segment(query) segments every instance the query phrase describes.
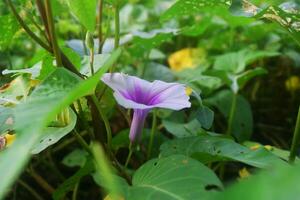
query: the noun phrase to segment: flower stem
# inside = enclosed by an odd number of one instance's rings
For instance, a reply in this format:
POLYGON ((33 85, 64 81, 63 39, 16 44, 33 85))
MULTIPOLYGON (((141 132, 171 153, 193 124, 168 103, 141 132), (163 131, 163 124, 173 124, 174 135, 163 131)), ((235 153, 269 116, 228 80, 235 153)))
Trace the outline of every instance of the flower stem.
POLYGON ((91 149, 84 139, 82 137, 76 130, 75 128, 74 130, 74 135, 79 144, 91 155, 93 155, 91 149))
POLYGON ((90 65, 91 75, 94 75, 94 48, 91 48, 90 51, 90 65))
POLYGON ((72 196, 72 200, 76 200, 77 198, 78 189, 80 184, 80 178, 79 180, 75 185, 74 189, 73 190, 72 196))
POLYGON ((126 169, 128 165, 132 156, 134 148, 133 150, 133 146, 131 142, 130 141, 129 148, 129 152, 125 163, 125 167, 126 169))
POLYGON ((44 198, 37 193, 32 187, 25 182, 21 180, 18 180, 17 182, 29 191, 32 195, 33 197, 34 195, 35 199, 40 200, 44 200, 44 198))
POLYGON ((103 1, 105 0, 99 0, 98 9, 98 35, 99 43, 98 54, 101 54, 102 53, 103 37, 102 23, 103 19, 103 1))
POLYGON ((119 5, 120 4, 116 3, 115 8, 115 36, 114 45, 114 49, 117 49, 119 47, 120 33, 120 22, 119 9, 119 5))
POLYGON ((29 170, 28 171, 28 172, 33 179, 35 179, 36 182, 46 191, 47 191, 48 194, 52 194, 55 190, 54 187, 49 184, 42 176, 35 172, 35 171, 32 166, 31 166, 29 170))
POLYGON ((157 120, 157 116, 155 111, 154 109, 153 114, 152 125, 149 144, 148 146, 147 157, 148 160, 151 157, 152 149, 154 139, 155 131, 156 133, 157 120))
POLYGON ((112 149, 111 148, 112 132, 111 131, 110 125, 108 119, 105 114, 104 114, 100 105, 95 95, 92 95, 92 99, 104 123, 106 129, 107 137, 107 141, 108 149, 112 149))
POLYGON ((226 133, 227 136, 230 136, 232 133, 232 128, 234 117, 234 115, 236 111, 237 97, 238 95, 235 93, 234 92, 232 99, 230 111, 228 121, 228 127, 226 133))
POLYGON ((299 146, 300 134, 300 106, 299 106, 297 118, 296 124, 294 132, 293 139, 290 152, 289 161, 291 163, 293 163, 295 160, 297 152, 297 147, 299 146))
POLYGON ((62 67, 62 60, 60 50, 57 41, 55 31, 54 22, 53 18, 51 5, 50 0, 45 0, 45 7, 47 19, 50 36, 51 43, 52 49, 56 59, 57 65, 58 67, 62 67))

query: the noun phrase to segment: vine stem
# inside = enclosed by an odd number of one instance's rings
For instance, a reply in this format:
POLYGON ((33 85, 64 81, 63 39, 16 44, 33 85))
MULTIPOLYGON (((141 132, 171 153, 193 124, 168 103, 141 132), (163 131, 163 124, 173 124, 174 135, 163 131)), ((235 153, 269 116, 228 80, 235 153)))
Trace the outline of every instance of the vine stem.
POLYGON ((38 200, 44 200, 44 198, 37 193, 32 187, 25 182, 21 180, 16 181, 25 188, 38 200))
POLYGON ((293 163, 295 160, 297 152, 297 147, 299 146, 300 134, 300 105, 299 107, 297 117, 296 124, 293 137, 290 153, 289 160, 290 163, 293 163))
POLYGON ((79 144, 91 155, 93 155, 92 152, 91 148, 89 146, 79 133, 75 130, 77 129, 74 129, 74 135, 79 144))
POLYGON ((72 196, 72 200, 76 200, 77 199, 77 195, 80 183, 80 179, 76 184, 73 190, 72 196))
POLYGON ((102 53, 103 37, 102 23, 103 19, 103 0, 99 0, 98 9, 98 35, 99 43, 98 54, 101 54, 102 53))
POLYGON ((129 148, 129 152, 125 163, 125 167, 126 169, 128 165, 132 156, 134 148, 133 150, 133 146, 131 142, 130 141, 129 148))
POLYGON ((34 34, 22 19, 16 10, 14 6, 11 1, 12 0, 6 0, 7 5, 8 5, 16 18, 20 25, 32 39, 36 42, 42 47, 48 51, 50 52, 52 51, 50 47, 45 43, 37 36, 34 34))
POLYGON ((108 148, 110 151, 111 147, 112 133, 108 119, 105 114, 104 114, 102 109, 98 101, 96 96, 94 95, 91 96, 94 103, 95 104, 98 111, 104 123, 107 135, 107 142, 108 148))
MULTIPOLYGON (((119 47, 120 35, 120 19, 119 10, 119 6, 118 1, 115 5, 115 31, 114 36, 115 34, 114 39, 114 49, 117 49, 119 47)), ((111 70, 110 68, 110 73, 114 72, 114 68, 116 67, 112 66, 111 70)))
POLYGON ((156 131, 157 121, 157 117, 155 109, 153 112, 152 126, 151 128, 150 139, 148 147, 147 155, 147 159, 149 159, 151 157, 152 149, 154 138, 154 136, 156 131))
POLYGON ((50 194, 51 194, 55 191, 54 187, 49 184, 42 176, 36 173, 32 166, 31 166, 29 170, 28 171, 28 172, 42 188, 50 194))
POLYGON ((119 9, 119 5, 120 4, 116 3, 115 8, 115 36, 114 45, 114 49, 117 49, 119 47, 120 33, 120 20, 119 9))
POLYGON ((234 93, 232 99, 230 111, 228 121, 228 127, 226 133, 227 136, 230 136, 232 133, 232 127, 234 118, 235 110, 236 112, 237 96, 238 96, 237 93, 234 93))
POLYGON ((94 75, 94 48, 91 48, 90 51, 90 65, 91 75, 94 75))
POLYGON ((55 31, 54 22, 53 18, 51 5, 50 0, 45 0, 45 7, 49 31, 51 44, 53 52, 55 56, 57 64, 57 66, 62 67, 62 60, 61 55, 57 41, 55 31))

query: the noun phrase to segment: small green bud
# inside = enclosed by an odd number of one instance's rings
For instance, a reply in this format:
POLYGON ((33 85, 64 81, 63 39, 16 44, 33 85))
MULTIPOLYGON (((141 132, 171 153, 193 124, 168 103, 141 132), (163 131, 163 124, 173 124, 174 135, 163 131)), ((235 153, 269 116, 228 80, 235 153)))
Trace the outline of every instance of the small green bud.
POLYGON ((87 30, 85 42, 87 47, 90 49, 94 49, 94 42, 93 35, 88 31, 87 30))

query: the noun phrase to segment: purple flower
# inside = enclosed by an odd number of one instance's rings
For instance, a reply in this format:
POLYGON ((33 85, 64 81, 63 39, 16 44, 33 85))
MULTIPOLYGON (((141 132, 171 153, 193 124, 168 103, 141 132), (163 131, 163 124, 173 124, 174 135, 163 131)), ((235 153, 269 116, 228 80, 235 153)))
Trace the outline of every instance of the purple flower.
POLYGON ((153 82, 149 82, 140 78, 119 73, 108 73, 103 75, 102 80, 103 82, 113 89, 115 98, 120 105, 126 108, 130 109, 134 109, 133 118, 131 125, 129 137, 132 143, 135 141, 136 137, 139 137, 142 131, 146 117, 149 112, 152 108, 165 108, 175 110, 179 110, 185 108, 190 107, 189 96, 186 94, 184 85, 176 83, 168 83, 161 81, 157 80, 153 82))

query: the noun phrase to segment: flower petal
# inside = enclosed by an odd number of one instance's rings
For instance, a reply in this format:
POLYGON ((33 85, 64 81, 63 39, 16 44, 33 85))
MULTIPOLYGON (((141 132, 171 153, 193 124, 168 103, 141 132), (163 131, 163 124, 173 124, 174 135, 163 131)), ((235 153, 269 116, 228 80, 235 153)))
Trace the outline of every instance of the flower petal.
POLYGON ((128 99, 138 102, 143 102, 149 93, 151 89, 152 84, 149 82, 136 77, 120 73, 107 73, 103 75, 101 80, 116 92, 118 91, 121 95, 128 99))
POLYGON ((114 96, 118 103, 119 104, 125 108, 130 109, 150 109, 156 106, 150 106, 143 104, 138 103, 132 100, 125 97, 117 91, 115 93, 114 91, 114 96))
POLYGON ((166 108, 176 110, 178 110, 189 107, 192 105, 189 101, 189 96, 187 95, 186 94, 184 85, 176 83, 167 83, 160 81, 154 81, 153 84, 151 93, 152 97, 151 102, 152 105, 155 105, 155 107, 166 108))
POLYGON ((152 83, 136 77, 127 75, 120 73, 115 73, 111 74, 107 73, 102 77, 102 81, 114 90, 114 95, 116 99, 119 104, 126 108, 139 109, 150 109, 155 107, 166 108, 175 110, 179 110, 185 108, 190 107, 189 97, 186 93, 184 85, 176 83, 168 83, 161 81, 156 81, 152 82, 152 83))

